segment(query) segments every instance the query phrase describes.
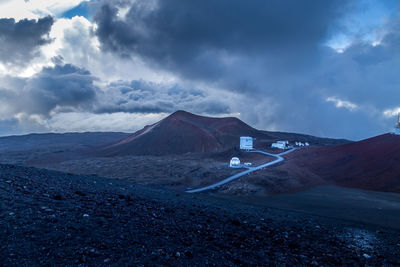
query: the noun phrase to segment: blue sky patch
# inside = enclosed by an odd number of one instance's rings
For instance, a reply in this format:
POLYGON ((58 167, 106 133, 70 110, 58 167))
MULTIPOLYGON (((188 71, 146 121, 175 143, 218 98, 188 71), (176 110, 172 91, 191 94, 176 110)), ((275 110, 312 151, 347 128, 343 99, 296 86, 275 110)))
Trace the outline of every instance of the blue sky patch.
POLYGON ((60 16, 63 18, 71 18, 77 16, 82 16, 88 19, 89 19, 89 2, 85 2, 87 1, 80 3, 79 5, 65 12, 60 16))

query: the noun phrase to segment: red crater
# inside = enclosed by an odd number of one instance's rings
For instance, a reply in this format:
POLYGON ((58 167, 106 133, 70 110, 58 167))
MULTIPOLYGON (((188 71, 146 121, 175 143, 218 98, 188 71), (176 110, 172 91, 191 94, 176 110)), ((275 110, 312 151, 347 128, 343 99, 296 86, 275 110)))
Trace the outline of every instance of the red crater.
POLYGON ((306 169, 311 172, 324 179, 327 183, 331 183, 342 186, 372 190, 394 192, 400 192, 400 136, 392 134, 385 134, 379 136, 348 144, 332 147, 324 147, 298 151, 288 156, 290 159, 290 163, 306 169))
POLYGON ((333 145, 348 143, 348 140, 321 138, 302 134, 275 132, 257 130, 235 117, 215 118, 196 115, 185 111, 178 111, 156 123, 145 127, 129 136, 114 144, 97 149, 95 153, 100 156, 152 155, 167 155, 191 153, 216 153, 230 151, 239 147, 240 136, 250 136, 255 138, 254 144, 255 148, 266 150, 270 148, 271 143, 277 140, 283 140, 309 142, 315 145, 333 145))
POLYGON ((185 111, 177 111, 164 119, 152 125, 147 126, 124 139, 119 142, 104 148, 100 154, 107 156, 128 155, 159 155, 192 153, 215 152, 223 151, 239 145, 239 137, 243 135, 255 137, 270 138, 267 134, 255 129, 238 119, 233 117, 221 118, 213 118, 196 115, 185 111))

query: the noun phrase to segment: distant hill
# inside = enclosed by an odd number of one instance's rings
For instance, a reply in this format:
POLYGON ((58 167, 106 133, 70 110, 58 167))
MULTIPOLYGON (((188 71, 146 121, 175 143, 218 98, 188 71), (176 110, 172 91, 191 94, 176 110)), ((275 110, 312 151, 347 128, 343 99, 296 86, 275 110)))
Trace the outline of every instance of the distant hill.
POLYGON ((318 148, 301 151, 298 151, 289 156, 291 165, 293 164, 304 167, 330 183, 342 186, 372 190, 394 192, 400 192, 400 136, 391 134, 382 135, 349 144, 339 146, 318 148))
POLYGON ((11 151, 23 151, 54 148, 55 149, 65 149, 76 150, 91 147, 102 146, 113 143, 129 135, 130 134, 118 132, 85 132, 83 133, 48 133, 34 134, 0 137, 0 152, 11 151))
POLYGON ((104 156, 143 155, 159 155, 193 153, 209 153, 222 152, 239 146, 239 136, 250 136, 256 139, 255 146, 261 148, 266 148, 271 143, 283 137, 287 140, 312 141, 319 145, 348 143, 350 141, 344 140, 328 139, 315 137, 306 135, 260 131, 252 127, 235 117, 215 118, 196 115, 185 111, 177 111, 164 119, 152 125, 147 126, 131 135, 114 144, 104 147, 99 153, 104 156))

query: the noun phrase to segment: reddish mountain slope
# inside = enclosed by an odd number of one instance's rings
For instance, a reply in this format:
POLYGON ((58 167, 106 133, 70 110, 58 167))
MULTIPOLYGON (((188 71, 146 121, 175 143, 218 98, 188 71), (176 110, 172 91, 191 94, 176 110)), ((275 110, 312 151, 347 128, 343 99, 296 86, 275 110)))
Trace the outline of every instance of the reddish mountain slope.
POLYGON ((231 117, 225 118, 213 118, 200 116, 183 111, 178 111, 155 124, 147 126, 117 143, 102 149, 101 154, 106 156, 127 155, 143 155, 148 154, 152 155, 181 154, 191 152, 219 152, 239 145, 239 137, 245 135, 265 139, 272 139, 269 135, 253 128, 236 118, 231 117))
POLYGON ((221 152, 232 149, 239 146, 239 136, 250 136, 256 139, 254 146, 261 149, 266 149, 274 141, 284 138, 284 140, 309 142, 315 145, 327 145, 348 143, 349 141, 345 140, 322 138, 306 135, 290 133, 284 133, 261 131, 251 127, 237 118, 232 117, 222 118, 214 118, 196 115, 185 111, 177 111, 164 119, 152 125, 147 126, 124 139, 112 145, 108 146, 96 151, 96 155, 107 156, 144 155, 162 155, 192 153, 210 153, 221 152))
POLYGON ((380 191, 400 192, 400 136, 391 134, 385 134, 375 137, 354 143, 333 147, 327 147, 305 150, 296 152, 289 156, 292 164, 303 167, 321 177, 328 182, 343 186, 380 191))

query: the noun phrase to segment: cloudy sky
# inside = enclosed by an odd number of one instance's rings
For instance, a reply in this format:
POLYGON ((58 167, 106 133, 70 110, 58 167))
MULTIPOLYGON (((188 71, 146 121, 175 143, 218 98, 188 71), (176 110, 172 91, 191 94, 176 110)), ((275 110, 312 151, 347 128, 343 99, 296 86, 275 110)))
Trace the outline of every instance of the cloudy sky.
POLYGON ((155 122, 180 108, 198 114, 217 116, 236 116, 258 129, 306 133, 326 137, 342 137, 356 140, 391 131, 400 108, 400 0, 326 0, 251 0, 102 0, 93 1, 71 0, 0 0, 0 135, 21 134, 35 132, 102 131, 119 131, 132 132, 155 122))

